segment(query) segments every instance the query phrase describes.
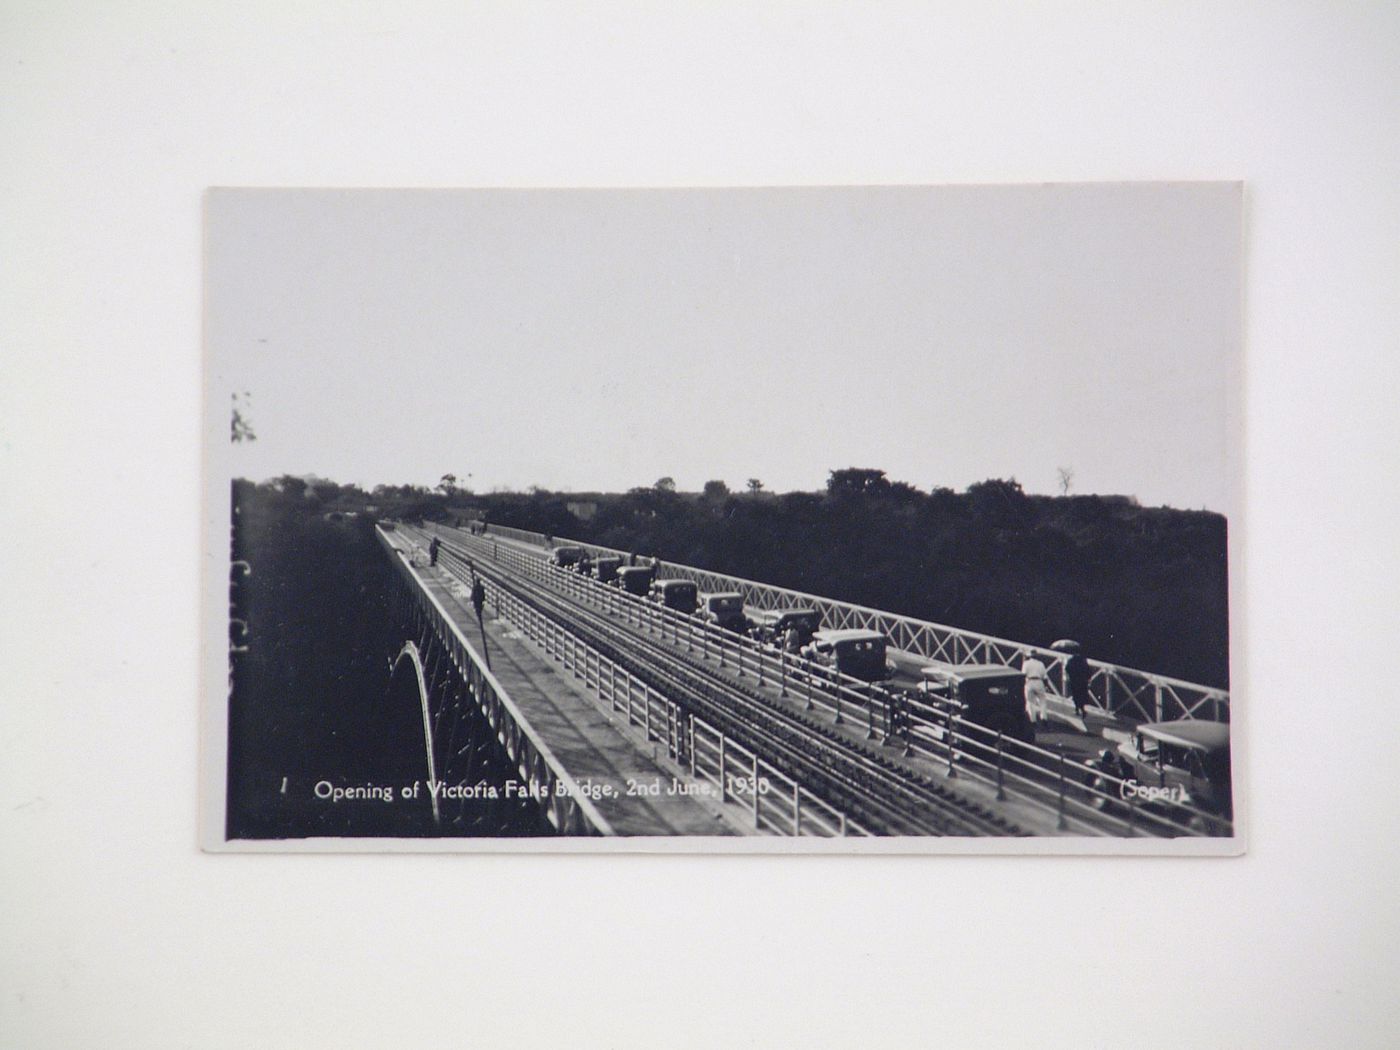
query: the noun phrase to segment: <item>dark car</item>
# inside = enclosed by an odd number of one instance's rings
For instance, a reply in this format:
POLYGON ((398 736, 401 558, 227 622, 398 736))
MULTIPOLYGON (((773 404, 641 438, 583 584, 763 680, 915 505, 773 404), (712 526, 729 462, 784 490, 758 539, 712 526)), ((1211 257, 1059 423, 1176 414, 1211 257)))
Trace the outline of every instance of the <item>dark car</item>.
POLYGON ((811 643, 802 652, 815 663, 836 670, 845 675, 867 682, 883 681, 891 676, 894 670, 886 660, 887 640, 883 634, 871 630, 849 629, 816 632, 811 643))
POLYGON ((651 566, 628 566, 617 569, 616 581, 623 590, 638 596, 647 596, 655 574, 655 568, 651 566))
POLYGON ((600 556, 593 561, 593 570, 592 574, 599 582, 608 583, 614 581, 617 576, 618 569, 622 562, 622 558, 615 556, 600 556))
POLYGON ((698 589, 694 581, 677 579, 654 581, 650 588, 651 596, 662 605, 668 608, 689 614, 696 610, 698 589))
POLYGON ((1179 720, 1138 725, 1128 740, 1103 756, 1099 768, 1123 781, 1113 786, 1122 799, 1151 804, 1178 804, 1228 820, 1232 819, 1232 797, 1230 755, 1230 729, 1229 724, 1199 720, 1179 720))
POLYGON ((552 549, 550 557, 551 565, 567 568, 577 565, 584 557, 584 549, 576 546, 559 546, 552 549))
POLYGON ((1024 676, 1020 671, 1006 665, 990 664, 959 665, 936 663, 921 668, 919 690, 926 698, 954 705, 959 716, 993 731, 1028 742, 1034 742, 1034 731, 1026 709, 1024 695, 1024 676))
POLYGON ((748 629, 750 622, 745 612, 744 597, 738 592, 717 592, 701 595, 699 603, 699 614, 701 618, 721 628, 735 632, 742 633, 748 629))
POLYGON ((811 643, 814 636, 821 626, 822 618, 820 611, 810 607, 793 607, 788 609, 758 610, 751 612, 752 633, 757 640, 769 644, 786 647, 790 651, 797 651, 811 643), (789 633, 795 629, 795 634, 789 633))

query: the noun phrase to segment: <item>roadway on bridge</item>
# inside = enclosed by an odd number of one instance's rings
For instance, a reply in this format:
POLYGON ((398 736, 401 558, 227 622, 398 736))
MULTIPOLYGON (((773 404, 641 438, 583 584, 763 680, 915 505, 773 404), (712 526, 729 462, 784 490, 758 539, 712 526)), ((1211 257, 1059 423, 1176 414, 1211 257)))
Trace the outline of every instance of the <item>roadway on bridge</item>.
MULTIPOLYGON (((897 749, 882 749, 871 743, 867 714, 851 710, 843 723, 826 728, 854 751, 878 752, 883 760, 896 764, 976 806, 1000 816, 1011 825, 1003 834, 1016 834, 1018 830, 1037 835, 1065 834, 1055 810, 1013 796, 999 799, 995 785, 986 779, 969 776, 966 770, 949 778, 946 764, 919 752, 901 756, 897 749)), ((482 565, 498 569, 493 544, 506 545, 544 564, 545 554, 540 547, 502 537, 478 537, 457 529, 439 526, 438 531, 452 543, 472 552, 482 565)), ((767 704, 797 721, 805 716, 803 700, 796 688, 786 697, 772 679, 761 685, 756 682, 751 668, 746 678, 732 668, 712 670, 715 675, 728 680, 732 686, 761 691, 767 704)), ((1067 726, 1044 731, 1048 743, 1053 740, 1071 761, 1072 768, 1080 768, 1075 760, 1095 756, 1106 744, 1101 737, 1084 735, 1067 726)), ((685 647, 651 636, 644 638, 651 646, 667 644, 680 657, 685 647)), ((625 632, 633 629, 624 621, 616 622, 617 629, 625 632)), ((1082 832, 1087 829, 1081 824, 1074 829, 1082 832)))
MULTIPOLYGON (((1092 760, 1115 741, 1126 739, 1135 724, 1118 718, 1101 708, 1089 707, 1083 719, 1076 715, 1072 703, 1067 699, 1052 694, 1047 697, 1048 722, 1036 728, 1036 745, 1064 755, 1070 762, 1083 763, 1092 760)), ((516 538, 495 535, 475 536, 459 528, 441 525, 441 530, 456 541, 507 546, 537 558, 546 558, 546 548, 516 538)), ((921 681, 919 671, 931 661, 917 653, 890 648, 887 655, 898 669, 894 685, 913 688, 921 681)))

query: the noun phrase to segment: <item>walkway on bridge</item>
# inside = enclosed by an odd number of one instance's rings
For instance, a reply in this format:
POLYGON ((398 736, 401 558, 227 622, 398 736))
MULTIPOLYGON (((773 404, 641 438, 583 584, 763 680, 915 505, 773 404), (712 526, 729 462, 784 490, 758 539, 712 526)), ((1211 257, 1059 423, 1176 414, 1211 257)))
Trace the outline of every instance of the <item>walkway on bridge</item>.
POLYGON ((406 557, 419 584, 436 598, 475 647, 486 655, 491 670, 534 730, 581 786, 610 787, 612 794, 593 798, 594 804, 619 836, 729 836, 746 829, 742 809, 703 795, 666 794, 675 780, 685 784, 689 778, 652 745, 644 745, 568 678, 542 659, 512 626, 495 617, 488 606, 479 624, 465 586, 438 567, 429 567, 424 551, 401 534, 389 533, 388 542, 406 557), (628 781, 644 785, 661 784, 660 794, 627 796, 628 781))

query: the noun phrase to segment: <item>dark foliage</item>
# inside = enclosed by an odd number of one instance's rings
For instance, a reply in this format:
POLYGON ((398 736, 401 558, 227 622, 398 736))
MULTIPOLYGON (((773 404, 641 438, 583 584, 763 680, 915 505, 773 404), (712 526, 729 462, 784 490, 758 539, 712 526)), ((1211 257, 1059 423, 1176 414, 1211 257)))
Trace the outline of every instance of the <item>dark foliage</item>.
MULTIPOLYGON (((452 834, 433 825, 426 794, 420 803, 360 801, 331 804, 315 798, 314 785, 323 779, 336 786, 401 785, 427 779, 420 701, 409 674, 389 675, 389 663, 406 641, 405 628, 394 619, 390 598, 394 584, 389 561, 373 536, 374 516, 362 511, 373 499, 389 499, 397 512, 435 509, 418 491, 370 497, 353 488, 286 478, 258 487, 242 480, 234 483, 233 557, 250 563, 250 574, 238 578, 231 594, 234 615, 246 621, 245 652, 233 657, 229 721, 227 834, 232 838, 452 834)), ((511 815, 511 825, 477 830, 478 834, 520 834, 520 814, 511 815)))
MULTIPOLYGON (((741 494, 727 494, 714 482, 698 495, 649 486, 622 494, 500 493, 470 497, 475 512, 491 522, 601 544, 1042 646, 1060 637, 1076 637, 1091 657, 1212 686, 1228 687, 1227 525, 1223 516, 1207 512, 1141 507, 1127 497, 1027 495, 1014 480, 990 479, 959 493, 939 486, 927 493, 869 467, 832 470, 826 492, 776 495, 754 487, 741 494), (597 515, 585 523, 569 512, 568 501, 586 499, 597 504, 597 515)), ((344 508, 374 502, 378 516, 412 520, 446 515, 447 497, 410 486, 377 489, 369 496, 348 486, 336 488, 334 501, 344 508)))

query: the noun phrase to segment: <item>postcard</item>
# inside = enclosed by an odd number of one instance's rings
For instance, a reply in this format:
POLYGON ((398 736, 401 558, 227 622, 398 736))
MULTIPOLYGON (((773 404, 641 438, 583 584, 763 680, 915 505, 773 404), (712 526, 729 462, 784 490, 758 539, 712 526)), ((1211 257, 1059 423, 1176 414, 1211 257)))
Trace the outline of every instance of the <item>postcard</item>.
POLYGON ((1054 185, 557 189, 210 189, 205 203, 206 506, 201 841, 208 850, 839 852, 1235 855, 1245 849, 1239 699, 1230 692, 1231 519, 1238 521, 1243 188, 1235 182, 1054 185))

